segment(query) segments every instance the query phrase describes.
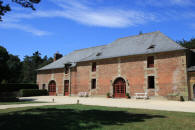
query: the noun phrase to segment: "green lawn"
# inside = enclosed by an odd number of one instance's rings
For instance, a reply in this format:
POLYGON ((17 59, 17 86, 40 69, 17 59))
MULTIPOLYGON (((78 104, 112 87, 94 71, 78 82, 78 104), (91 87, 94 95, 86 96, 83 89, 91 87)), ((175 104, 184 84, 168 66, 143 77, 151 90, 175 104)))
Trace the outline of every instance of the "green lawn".
POLYGON ((79 105, 61 105, 59 106, 47 106, 39 107, 18 108, 12 109, 0 110, 0 126, 1 130, 83 130, 88 129, 121 130, 195 130, 195 113, 170 112, 152 110, 134 109, 116 108, 95 106, 79 105))

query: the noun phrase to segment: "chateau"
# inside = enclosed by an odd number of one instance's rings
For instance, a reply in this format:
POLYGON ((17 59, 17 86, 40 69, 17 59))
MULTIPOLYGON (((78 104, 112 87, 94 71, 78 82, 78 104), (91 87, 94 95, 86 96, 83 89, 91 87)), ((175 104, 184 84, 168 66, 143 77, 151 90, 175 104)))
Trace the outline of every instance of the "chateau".
POLYGON ((57 53, 54 58, 54 62, 51 63, 37 70, 37 83, 40 89, 48 89, 50 95, 76 96, 81 92, 87 92, 91 96, 105 96, 108 92, 116 98, 123 98, 127 92, 131 96, 133 96, 137 93, 143 93, 147 92, 150 97, 156 96, 163 97, 172 94, 178 94, 189 100, 193 99, 195 95, 195 67, 192 61, 193 50, 191 51, 181 46, 160 32, 147 33, 118 39, 111 43, 106 45, 83 49, 74 51, 64 56, 57 53))

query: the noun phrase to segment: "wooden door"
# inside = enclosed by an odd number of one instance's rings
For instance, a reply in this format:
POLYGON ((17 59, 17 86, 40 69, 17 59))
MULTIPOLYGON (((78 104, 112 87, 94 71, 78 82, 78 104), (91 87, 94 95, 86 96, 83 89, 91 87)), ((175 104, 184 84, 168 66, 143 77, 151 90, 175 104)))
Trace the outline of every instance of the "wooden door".
POLYGON ((50 96, 56 96, 56 85, 55 81, 51 81, 48 86, 48 91, 50 96))
POLYGON ((120 97, 118 98, 125 97, 126 89, 126 84, 124 79, 121 78, 117 79, 114 83, 114 97, 120 97))
POLYGON ((69 80, 65 80, 64 83, 64 95, 67 96, 69 95, 69 80))

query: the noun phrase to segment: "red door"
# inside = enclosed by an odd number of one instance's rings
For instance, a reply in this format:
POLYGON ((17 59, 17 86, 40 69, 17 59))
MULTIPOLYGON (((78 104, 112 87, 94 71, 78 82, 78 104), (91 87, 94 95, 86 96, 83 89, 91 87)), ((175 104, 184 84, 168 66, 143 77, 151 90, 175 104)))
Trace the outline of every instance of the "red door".
POLYGON ((64 95, 67 96, 69 95, 69 80, 65 80, 64 83, 64 95))
POLYGON ((118 78, 114 83, 114 97, 120 97, 118 98, 122 97, 125 97, 126 89, 126 84, 124 79, 120 78, 118 78))
POLYGON ((56 96, 56 85, 55 81, 51 81, 48 86, 48 91, 50 96, 56 96))

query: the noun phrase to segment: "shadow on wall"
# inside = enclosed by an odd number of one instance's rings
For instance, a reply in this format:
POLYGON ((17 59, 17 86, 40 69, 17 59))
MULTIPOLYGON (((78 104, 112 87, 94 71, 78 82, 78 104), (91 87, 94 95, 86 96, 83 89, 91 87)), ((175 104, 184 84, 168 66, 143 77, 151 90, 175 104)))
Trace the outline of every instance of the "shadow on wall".
POLYGON ((45 129, 50 130, 48 129, 65 130, 73 129, 76 130, 81 130, 98 128, 102 128, 103 125, 107 126, 110 125, 123 125, 124 123, 139 122, 143 122, 147 119, 160 118, 165 118, 165 116, 158 115, 142 114, 138 114, 130 113, 123 111, 116 111, 98 110, 94 109, 90 110, 84 110, 65 108, 67 109, 59 108, 60 109, 54 108, 34 108, 36 109, 31 109, 3 114, 0 114, 0 127, 2 130, 25 129, 32 130, 41 129, 45 129))

